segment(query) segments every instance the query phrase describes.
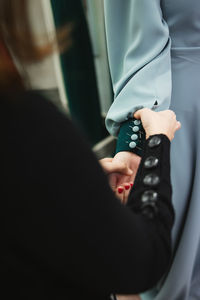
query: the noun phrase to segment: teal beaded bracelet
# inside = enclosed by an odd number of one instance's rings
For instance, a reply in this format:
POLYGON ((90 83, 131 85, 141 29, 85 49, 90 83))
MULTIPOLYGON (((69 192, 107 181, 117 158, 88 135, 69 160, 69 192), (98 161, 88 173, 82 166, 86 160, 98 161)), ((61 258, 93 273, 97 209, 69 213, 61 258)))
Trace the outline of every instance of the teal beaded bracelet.
POLYGON ((137 119, 133 118, 126 121, 121 124, 120 129, 118 136, 116 148, 116 153, 120 152, 121 151, 127 151, 132 152, 142 157, 145 139, 145 132, 142 125, 141 121, 137 119))

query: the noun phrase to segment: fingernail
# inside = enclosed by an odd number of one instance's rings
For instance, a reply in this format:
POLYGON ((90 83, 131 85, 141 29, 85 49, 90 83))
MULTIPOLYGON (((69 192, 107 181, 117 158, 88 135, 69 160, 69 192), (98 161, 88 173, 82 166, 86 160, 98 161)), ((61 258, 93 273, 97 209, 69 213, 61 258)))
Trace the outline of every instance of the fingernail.
POLYGON ((130 187, 130 185, 128 183, 126 186, 125 184, 125 188, 127 191, 130 187))
POLYGON ((119 189, 118 187, 118 193, 122 193, 124 189, 120 187, 119 189))
POLYGON ((133 186, 133 183, 130 183, 131 187, 133 186))

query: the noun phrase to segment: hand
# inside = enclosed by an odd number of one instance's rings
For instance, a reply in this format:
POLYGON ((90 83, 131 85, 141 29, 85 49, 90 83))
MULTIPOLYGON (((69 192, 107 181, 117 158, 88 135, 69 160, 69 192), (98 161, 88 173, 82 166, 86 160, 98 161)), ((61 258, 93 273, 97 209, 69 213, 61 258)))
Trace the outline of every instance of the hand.
POLYGON ((138 110, 135 114, 134 112, 134 117, 138 119, 141 119, 142 123, 143 126, 146 133, 146 138, 147 138, 152 135, 157 134, 164 134, 168 137, 170 141, 174 138, 174 135, 177 130, 181 128, 181 126, 180 122, 176 120, 176 116, 174 112, 172 110, 168 110, 157 112, 155 112, 147 108, 146 108, 138 110))
POLYGON ((141 158, 137 155, 131 152, 125 151, 121 151, 123 152, 119 152, 113 157, 113 162, 126 164, 129 169, 132 170, 132 174, 128 175, 120 173, 116 173, 116 172, 109 175, 109 182, 112 189, 123 204, 127 203, 128 196, 129 194, 134 181, 141 158))
POLYGON ((116 295, 117 300, 141 300, 140 296, 138 295, 116 295))
MULTIPOLYGON (((124 158, 120 159, 118 154, 113 158, 106 158, 99 160, 100 163, 105 172, 108 176, 109 183, 113 191, 123 204, 127 199, 128 197, 128 194, 132 185, 133 178, 135 177, 132 170, 128 165, 127 161, 127 157, 129 152, 123 152, 124 154, 124 158)), ((130 163, 128 164, 132 167, 130 163)))
POLYGON ((114 160, 114 158, 104 158, 100 160, 99 161, 101 165, 104 170, 104 172, 108 175, 113 173, 117 173, 123 176, 131 176, 133 172, 132 171, 128 166, 126 162, 118 160, 114 160))

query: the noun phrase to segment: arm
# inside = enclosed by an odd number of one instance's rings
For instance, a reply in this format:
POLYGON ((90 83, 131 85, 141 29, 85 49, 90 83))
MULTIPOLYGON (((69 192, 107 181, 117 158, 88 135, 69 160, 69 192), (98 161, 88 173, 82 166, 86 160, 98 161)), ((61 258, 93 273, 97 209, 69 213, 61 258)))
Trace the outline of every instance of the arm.
POLYGON ((105 174, 109 175, 115 172, 116 172, 122 175, 128 176, 132 175, 132 173, 131 169, 129 169, 125 163, 117 162, 113 162, 113 158, 109 157, 105 157, 107 158, 100 159, 99 162, 101 165, 105 173, 105 174))
POLYGON ((14 197, 9 209, 7 224, 11 221, 16 225, 12 229, 12 235, 17 237, 20 253, 26 253, 20 257, 29 267, 29 273, 34 256, 34 269, 38 270, 41 279, 49 274, 49 280, 59 277, 60 282, 82 287, 87 290, 93 289, 101 294, 116 293, 136 293, 146 290, 155 284, 165 271, 169 263, 171 251, 171 240, 170 235, 174 217, 171 202, 171 190, 169 166, 169 154, 170 142, 166 136, 160 134, 161 142, 159 146, 151 149, 146 141, 144 157, 139 169, 137 184, 137 188, 133 190, 130 196, 127 207, 123 206, 114 195, 108 185, 106 177, 98 162, 83 139, 68 120, 44 101, 33 98, 32 107, 38 106, 36 110, 25 111, 24 117, 20 116, 21 124, 26 124, 25 133, 17 130, 16 144, 20 141, 22 137, 26 136, 26 142, 23 148, 9 147, 10 151, 18 148, 18 159, 21 172, 15 187, 8 190, 9 193, 22 191, 20 202, 16 202, 14 197), (152 220, 141 208, 141 196, 147 188, 142 181, 147 172, 142 165, 149 155, 155 155, 161 160, 156 172, 160 179, 160 183, 155 187, 160 199, 157 204, 158 211, 152 220), (35 112, 34 124, 32 124, 31 117, 35 112))
POLYGON ((154 104, 157 103, 156 110, 163 110, 168 108, 171 100, 171 71, 170 48, 170 41, 168 27, 162 16, 160 2, 155 0, 150 1, 146 0, 136 1, 138 0, 129 0, 125 1, 117 0, 104 0, 105 10, 105 22, 109 62, 114 93, 114 101, 108 113, 106 120, 106 124, 107 128, 112 135, 116 136, 119 130, 120 124, 132 117, 134 112, 142 107, 154 108, 154 104))
POLYGON ((124 162, 131 168, 133 172, 132 176, 120 176, 112 175, 112 181, 116 183, 116 187, 127 182, 133 181, 137 171, 143 147, 141 141, 137 141, 137 147, 133 148, 129 147, 127 141, 127 134, 130 135, 129 129, 132 124, 133 113, 144 106, 156 110, 163 110, 168 108, 171 100, 171 69, 170 46, 170 40, 168 27, 162 16, 162 13, 159 1, 154 0, 150 1, 146 0, 129 0, 125 1, 117 0, 104 0, 106 33, 109 63, 114 93, 114 101, 109 110, 106 119, 106 126, 111 135, 118 136, 117 143, 116 154, 113 160, 124 162))

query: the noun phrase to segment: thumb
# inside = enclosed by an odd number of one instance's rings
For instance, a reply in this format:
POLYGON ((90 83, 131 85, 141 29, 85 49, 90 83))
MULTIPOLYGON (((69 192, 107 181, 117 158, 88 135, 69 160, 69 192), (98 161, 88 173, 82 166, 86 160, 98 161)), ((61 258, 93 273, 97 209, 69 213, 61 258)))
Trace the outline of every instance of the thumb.
POLYGON ((148 108, 144 108, 137 110, 134 114, 133 116, 137 119, 142 119, 142 115, 146 114, 147 113, 152 112, 152 110, 148 108))
POLYGON ((136 111, 133 115, 136 119, 141 119, 141 117, 142 109, 140 109, 136 111))

